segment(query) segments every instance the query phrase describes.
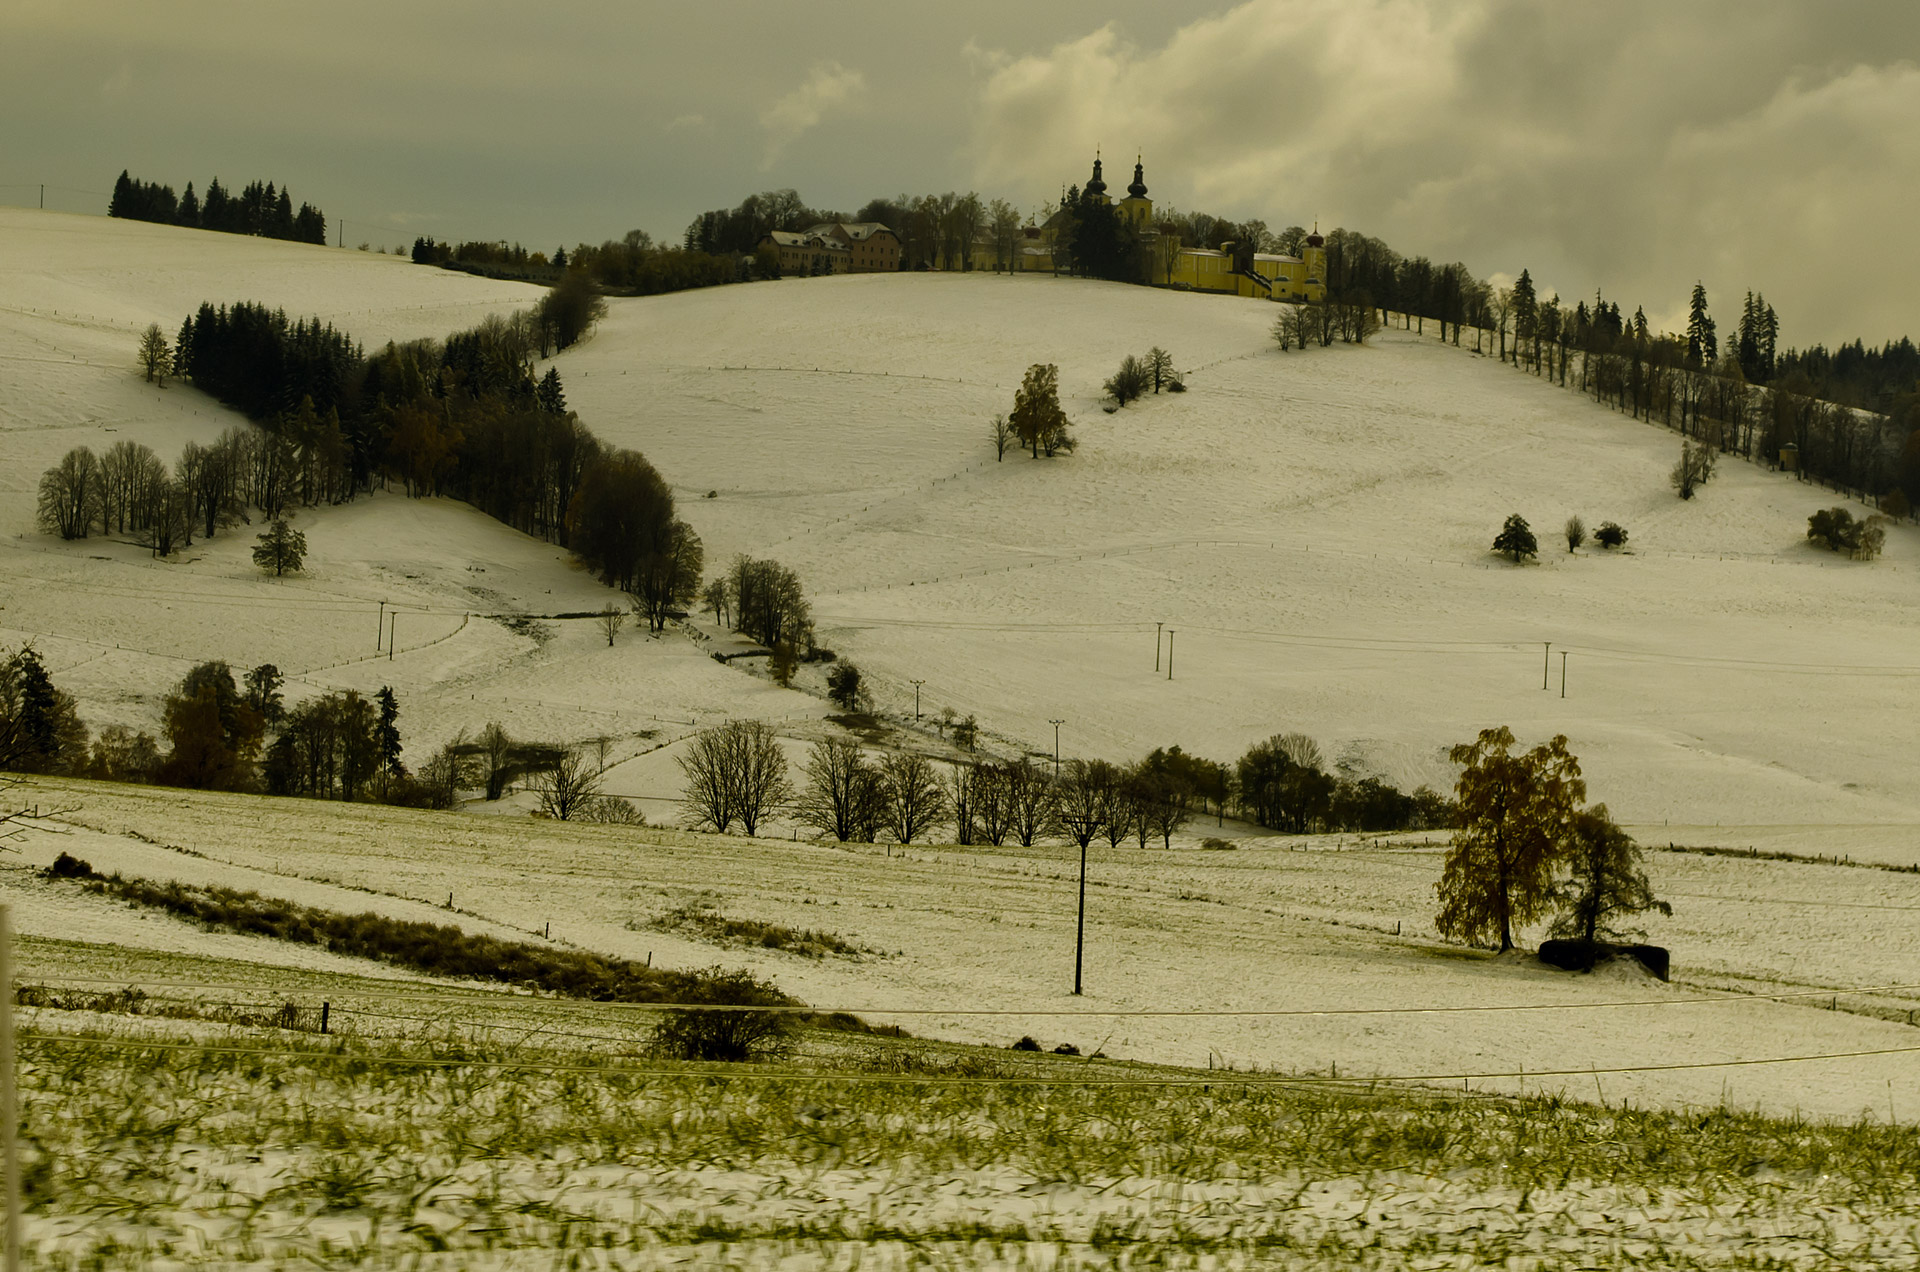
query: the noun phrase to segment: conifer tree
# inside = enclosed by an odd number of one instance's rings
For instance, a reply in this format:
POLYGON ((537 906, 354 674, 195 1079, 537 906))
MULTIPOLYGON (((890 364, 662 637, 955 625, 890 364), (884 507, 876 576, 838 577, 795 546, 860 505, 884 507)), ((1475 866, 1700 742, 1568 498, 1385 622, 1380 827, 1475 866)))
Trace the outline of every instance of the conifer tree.
POLYGON ((259 536, 252 555, 256 565, 278 577, 290 570, 297 572, 302 568, 306 545, 304 534, 290 526, 284 518, 275 518, 265 532, 259 536))
POLYGON ((1708 313, 1708 302, 1703 283, 1697 282, 1692 294, 1687 331, 1688 365, 1695 369, 1710 368, 1717 358, 1718 350, 1715 323, 1708 313))
POLYGON ((404 777, 407 771, 401 760, 402 742, 397 725, 398 709, 396 693, 390 686, 383 686, 376 696, 379 714, 376 729, 376 737, 381 769, 388 775, 395 778, 404 777))
POLYGON ((1493 551, 1509 554, 1517 566, 1523 557, 1537 556, 1537 541, 1525 519, 1517 512, 1507 518, 1494 542, 1493 551))
MULTIPOLYGON (((1513 316, 1517 363, 1519 349, 1536 345, 1538 333, 1538 303, 1535 288, 1528 270, 1524 270, 1512 288, 1511 311, 1513 316)), ((1537 366, 1537 347, 1534 361, 1537 366)))

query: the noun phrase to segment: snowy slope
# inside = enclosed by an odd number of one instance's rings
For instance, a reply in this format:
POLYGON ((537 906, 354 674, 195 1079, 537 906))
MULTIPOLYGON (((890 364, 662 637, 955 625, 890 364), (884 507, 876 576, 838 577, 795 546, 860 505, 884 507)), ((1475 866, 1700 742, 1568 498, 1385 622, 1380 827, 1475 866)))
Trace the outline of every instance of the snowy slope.
POLYGON ((605 438, 643 449, 676 484, 712 555, 771 554, 798 568, 814 589, 827 641, 883 679, 889 706, 910 705, 909 680, 926 679, 923 695, 1045 750, 1058 716, 1069 752, 1128 756, 1171 741, 1225 759, 1272 732, 1299 729, 1407 780, 1446 781, 1440 748, 1504 722, 1526 739, 1567 732, 1600 797, 1633 822, 1828 824, 1920 821, 1920 792, 1909 763, 1919 737, 1920 648, 1911 637, 1920 548, 1912 529, 1895 530, 1881 562, 1843 562, 1804 543, 1805 517, 1831 495, 1734 461, 1690 504, 1667 489, 1676 437, 1434 339, 1386 332, 1371 347, 1281 353, 1267 337, 1271 305, 1050 278, 864 276, 618 302, 594 340, 558 360, 575 402, 605 438), (1056 361, 1082 445, 1070 459, 994 461, 984 433, 1030 361, 1056 361), (1189 369, 1191 392, 1102 415, 1097 386, 1123 355, 1158 343, 1189 369), (1627 525, 1630 551, 1565 553, 1557 528, 1571 513, 1627 525), (1544 545, 1539 564, 1516 569, 1486 551, 1504 516, 1527 515, 1544 545), (1153 673, 1155 622, 1175 629, 1176 682, 1153 673), (1559 698, 1560 651, 1569 651, 1566 699, 1559 698), (1549 640, 1551 690, 1539 687, 1549 640))
MULTIPOLYGON (((860 276, 619 300, 591 340, 557 359, 572 404, 606 441, 640 448, 669 476, 716 566, 741 550, 788 562, 810 586, 824 639, 871 673, 883 708, 951 706, 1013 745, 1050 750, 1055 717, 1067 752, 1125 758, 1170 742, 1227 760, 1264 735, 1291 729, 1404 782, 1448 782, 1443 747, 1499 722, 1528 739, 1566 732, 1594 792, 1649 838, 1687 825, 1686 838, 1915 859, 1920 793, 1909 760, 1920 740, 1920 657, 1910 626, 1920 555, 1912 529, 1895 530, 1879 563, 1844 562, 1804 544, 1805 516, 1832 496, 1736 461, 1685 505, 1664 485, 1677 440, 1484 358, 1398 332, 1365 347, 1281 354, 1266 337, 1270 305, 1049 278, 860 276), (993 462, 984 429, 1035 360, 1058 362, 1082 446, 1071 458, 993 462), (1122 355, 1158 343, 1188 369, 1191 392, 1102 415, 1096 387, 1122 355), (1555 551, 1555 529, 1571 513, 1630 527, 1628 553, 1555 551), (1529 517, 1544 544, 1539 564, 1515 569, 1485 549, 1509 511, 1529 517), (1177 679, 1154 673, 1155 622, 1173 628, 1177 679)), ((145 386, 130 362, 134 335, 149 320, 170 328, 201 299, 248 297, 334 318, 364 342, 442 332, 529 301, 534 291, 357 253, 56 214, 0 210, 0 519, 0 639, 36 638, 94 723, 155 724, 156 692, 195 659, 278 662, 301 690, 397 687, 415 748, 498 717, 519 733, 572 738, 607 732, 632 756, 730 713, 768 717, 803 740, 826 712, 820 700, 714 664, 687 634, 606 644, 583 619, 506 623, 475 614, 549 615, 597 609, 610 596, 557 552, 454 504, 385 495, 303 515, 314 557, 306 578, 268 582, 250 567, 244 530, 158 564, 130 544, 55 542, 30 526, 37 473, 70 445, 137 436, 166 455, 235 421, 191 388, 145 386), (374 656, 382 602, 402 608, 398 657, 374 656)), ((623 767, 615 788, 664 801, 676 792, 670 751, 623 767)))

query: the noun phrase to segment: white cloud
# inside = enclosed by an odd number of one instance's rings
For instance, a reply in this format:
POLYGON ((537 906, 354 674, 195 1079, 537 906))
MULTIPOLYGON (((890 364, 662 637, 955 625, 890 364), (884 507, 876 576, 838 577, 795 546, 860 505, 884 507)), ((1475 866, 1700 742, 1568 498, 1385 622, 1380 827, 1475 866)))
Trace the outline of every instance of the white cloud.
POLYGON ((807 78, 798 88, 778 99, 761 114, 760 122, 766 135, 766 146, 762 169, 770 168, 785 147, 819 124, 831 113, 852 108, 865 95, 867 84, 862 72, 844 67, 835 60, 815 64, 807 78))

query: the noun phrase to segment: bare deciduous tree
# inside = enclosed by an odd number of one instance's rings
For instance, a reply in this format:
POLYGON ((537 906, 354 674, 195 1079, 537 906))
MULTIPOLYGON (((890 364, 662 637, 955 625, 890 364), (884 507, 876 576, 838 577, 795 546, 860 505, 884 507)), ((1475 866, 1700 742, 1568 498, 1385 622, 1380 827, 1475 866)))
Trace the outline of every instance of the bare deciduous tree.
POLYGON ((1005 454, 1015 441, 1013 430, 1005 415, 995 415, 990 424, 990 438, 995 448, 997 461, 1003 461, 1005 454))
POLYGON ((606 637, 609 648, 614 646, 616 636, 624 625, 626 614, 622 608, 609 602, 599 613, 597 622, 606 637))
POLYGON ((884 799, 879 775, 865 760, 857 743, 840 739, 824 739, 813 746, 803 770, 807 779, 795 806, 798 820, 842 842, 868 841, 878 824, 884 799))
POLYGON ((749 838, 775 809, 793 794, 786 773, 786 761, 773 729, 762 721, 736 720, 695 735, 686 753, 676 758, 685 778, 682 800, 689 824, 727 834, 736 819, 749 838))
POLYGON ((578 749, 568 749, 533 776, 532 785, 538 796, 540 813, 555 820, 567 821, 579 818, 591 802, 599 798, 600 773, 578 749))
POLYGON ((889 833, 901 844, 911 843, 929 833, 943 819, 946 809, 945 795, 929 761, 918 754, 903 753, 890 756, 882 763, 880 771, 887 805, 889 833))
POLYGON ((1025 848, 1052 832, 1055 820, 1051 783, 1023 756, 1018 762, 1002 769, 1008 808, 1009 831, 1025 848))
POLYGON ((81 446, 69 451, 57 464, 42 475, 39 486, 38 516, 42 528, 69 540, 87 537, 100 510, 101 480, 100 464, 89 447, 81 446))

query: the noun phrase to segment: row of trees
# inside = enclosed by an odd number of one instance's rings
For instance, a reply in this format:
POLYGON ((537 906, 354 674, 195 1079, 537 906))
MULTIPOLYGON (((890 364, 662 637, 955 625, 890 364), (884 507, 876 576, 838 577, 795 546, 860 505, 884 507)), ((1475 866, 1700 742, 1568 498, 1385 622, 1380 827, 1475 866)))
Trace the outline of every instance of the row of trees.
MULTIPOLYGON (((1381 778, 1325 773, 1318 748, 1301 734, 1280 735, 1255 745, 1232 767, 1187 754, 1178 747, 1157 750, 1131 766, 1073 758, 1053 772, 1029 760, 941 763, 904 751, 871 760, 857 742, 833 738, 813 744, 796 785, 775 732, 761 721, 736 721, 697 733, 681 757, 684 819, 694 828, 751 835, 776 815, 842 841, 872 842, 883 834, 900 843, 916 842, 950 827, 954 844, 1033 844, 1044 839, 1068 839, 1084 847, 1097 837, 1115 846, 1132 838, 1143 849, 1156 839, 1168 847, 1172 835, 1194 815, 1236 809, 1263 826, 1292 833, 1346 830, 1385 831, 1453 826, 1456 813, 1447 799, 1425 786, 1409 796, 1381 778)), ((848 700, 858 700, 857 674, 842 687, 848 700)))
POLYGON ((0 769, 224 791, 260 791, 276 795, 445 809, 454 807, 459 790, 478 789, 490 800, 501 799, 515 783, 525 783, 536 793, 542 813, 555 819, 638 824, 645 819, 628 801, 600 792, 608 747, 566 747, 514 738, 495 722, 475 736, 457 735, 412 773, 403 761, 397 694, 385 686, 370 699, 350 690, 322 693, 289 708, 283 698, 284 677, 274 664, 261 664, 237 678, 225 661, 195 665, 163 699, 161 736, 112 725, 91 739, 70 695, 55 686, 37 651, 27 644, 0 658, 0 769))
POLYGON ((327 221, 319 209, 303 202, 296 211, 286 188, 276 189, 273 182, 251 182, 237 195, 230 194, 216 177, 209 183, 204 199, 197 195, 191 182, 178 197, 170 186, 134 179, 123 169, 110 196, 108 216, 325 245, 327 221))
POLYGON ((129 535, 161 557, 192 544, 196 534, 209 539, 222 529, 246 520, 250 505, 277 520, 291 499, 329 489, 339 478, 333 451, 318 428, 276 435, 232 427, 211 444, 188 442, 171 470, 147 445, 123 439, 98 456, 86 445, 72 449, 40 478, 38 509, 41 528, 65 539, 81 539, 93 534, 129 535))

